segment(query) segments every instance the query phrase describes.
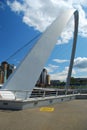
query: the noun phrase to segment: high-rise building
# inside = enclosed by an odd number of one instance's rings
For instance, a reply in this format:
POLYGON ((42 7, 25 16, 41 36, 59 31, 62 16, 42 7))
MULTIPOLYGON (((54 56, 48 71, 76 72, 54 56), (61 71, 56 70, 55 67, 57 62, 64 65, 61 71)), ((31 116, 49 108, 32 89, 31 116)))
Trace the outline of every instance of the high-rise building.
POLYGON ((47 85, 49 86, 51 84, 50 81, 50 76, 51 75, 47 74, 47 85))
POLYGON ((36 86, 37 86, 40 87, 38 86, 44 87, 48 85, 50 85, 50 75, 48 75, 47 70, 44 68, 41 73, 39 78, 36 84, 36 86))

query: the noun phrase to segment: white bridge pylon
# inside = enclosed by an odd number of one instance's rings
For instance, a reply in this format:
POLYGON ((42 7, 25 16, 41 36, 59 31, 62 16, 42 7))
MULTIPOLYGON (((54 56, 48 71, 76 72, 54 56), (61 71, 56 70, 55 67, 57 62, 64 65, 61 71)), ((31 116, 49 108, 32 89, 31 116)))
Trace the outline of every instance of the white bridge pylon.
MULTIPOLYGON (((32 91, 35 86, 37 80, 40 75, 41 72, 44 67, 44 66, 52 51, 58 39, 58 38, 70 19, 76 11, 77 10, 70 9, 65 10, 61 11, 61 13, 56 19, 47 29, 40 38, 32 49, 25 57, 13 74, 12 74, 4 85, 2 89, 10 91, 10 92, 15 91, 32 91)), ((2 95, 2 91, 0 91, 0 95, 2 95)))

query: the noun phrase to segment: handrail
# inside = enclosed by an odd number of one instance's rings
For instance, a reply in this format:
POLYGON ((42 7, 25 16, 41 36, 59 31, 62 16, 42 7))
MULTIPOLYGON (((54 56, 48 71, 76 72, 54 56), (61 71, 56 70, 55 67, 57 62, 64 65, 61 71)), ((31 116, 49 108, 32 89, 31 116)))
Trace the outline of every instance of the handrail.
MULTIPOLYGON (((1 89, 0 91, 4 91, 9 92, 9 91, 13 93, 15 96, 15 100, 21 99, 22 100, 26 100, 30 98, 41 98, 39 97, 43 98, 47 97, 56 96, 54 97, 65 95, 65 91, 66 92, 64 89, 63 91, 59 90, 52 90, 54 91, 47 90, 49 91, 42 89, 44 90, 38 89, 37 91, 37 89, 32 91, 24 90, 25 91, 21 90, 9 90, 1 89)), ((70 94, 74 94, 75 92, 75 90, 70 90, 72 91, 68 91, 68 96, 70 94)))

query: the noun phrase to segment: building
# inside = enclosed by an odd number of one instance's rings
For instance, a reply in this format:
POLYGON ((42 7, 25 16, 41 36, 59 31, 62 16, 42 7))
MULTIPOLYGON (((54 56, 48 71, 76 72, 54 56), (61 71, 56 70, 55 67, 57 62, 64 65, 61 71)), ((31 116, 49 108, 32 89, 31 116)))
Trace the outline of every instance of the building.
POLYGON ((0 67, 0 84, 3 84, 4 82, 4 73, 1 66, 0 67))
POLYGON ((14 65, 7 64, 9 63, 5 61, 3 61, 0 66, 0 84, 2 84, 6 82, 8 78, 12 73, 14 70, 14 65))
POLYGON ((51 81, 51 86, 59 86, 60 84, 60 80, 51 80, 50 83, 51 81))
POLYGON ((71 79, 70 84, 73 85, 87 85, 87 78, 77 78, 71 77, 71 79))
POLYGON ((47 85, 49 86, 51 84, 50 81, 50 75, 48 73, 46 79, 47 77, 46 81, 47 79, 47 85))
MULTIPOLYGON (((13 72, 15 68, 14 65, 12 65, 5 61, 3 61, 0 66, 0 84, 2 84, 6 82, 9 77, 13 72)), ((44 87, 51 85, 50 84, 50 75, 48 74, 46 69, 44 68, 41 73, 39 78, 36 84, 36 86, 41 87, 39 86, 44 87)))
POLYGON ((45 87, 50 85, 50 75, 48 75, 47 70, 44 68, 41 73, 39 78, 36 84, 36 86, 41 87, 45 87))

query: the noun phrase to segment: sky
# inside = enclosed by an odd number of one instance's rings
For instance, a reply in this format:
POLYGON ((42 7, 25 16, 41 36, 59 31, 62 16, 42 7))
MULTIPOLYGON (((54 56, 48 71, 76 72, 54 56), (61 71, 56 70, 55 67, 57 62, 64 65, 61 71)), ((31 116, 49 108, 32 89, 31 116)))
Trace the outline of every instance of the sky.
MULTIPOLYGON (((0 0, 0 63, 3 61, 8 60, 6 61, 17 66, 26 54, 27 53, 29 52, 40 36, 32 42, 30 42, 32 39, 38 35, 42 35, 43 33, 49 25, 53 22, 60 12, 60 10, 65 9, 69 9, 69 8, 73 9, 77 9, 79 12, 79 27, 77 45, 72 74, 72 77, 82 77, 86 78, 87 76, 87 0, 59 0, 61 1, 55 0, 34 0, 36 1, 30 0, 0 0), (26 45, 27 46, 23 48, 25 49, 19 49, 22 48, 26 45), (18 50, 16 54, 15 52, 18 50)), ((74 27, 73 20, 74 22, 74 18, 72 17, 70 21, 62 33, 55 45, 54 49, 45 65, 45 67, 50 75, 52 80, 53 79, 58 80, 65 81, 67 76, 69 66, 70 58, 72 43, 74 27)))

